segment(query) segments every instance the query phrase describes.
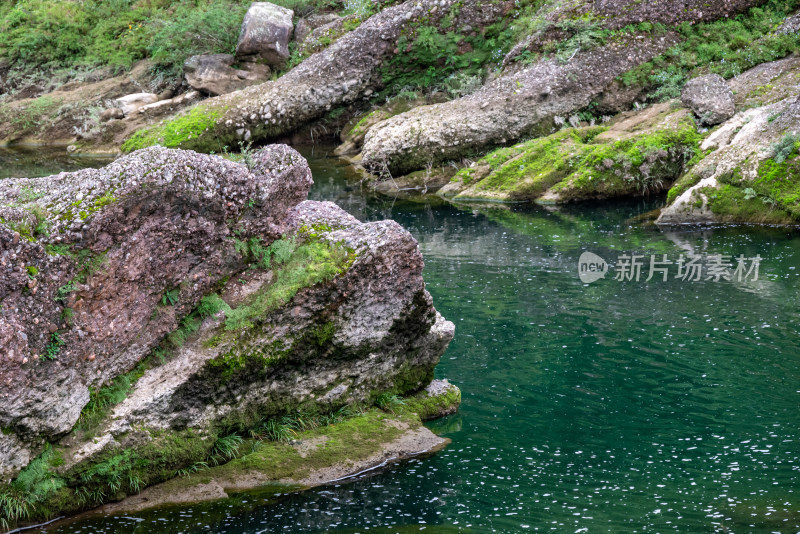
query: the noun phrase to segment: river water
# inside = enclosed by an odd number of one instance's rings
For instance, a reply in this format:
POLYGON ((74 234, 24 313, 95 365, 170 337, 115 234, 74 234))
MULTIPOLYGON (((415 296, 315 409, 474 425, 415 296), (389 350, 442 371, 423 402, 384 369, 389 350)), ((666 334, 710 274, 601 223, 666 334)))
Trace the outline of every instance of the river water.
POLYGON ((437 368, 437 377, 446 377, 463 389, 461 412, 428 425, 453 443, 440 454, 403 463, 350 482, 290 495, 247 494, 213 504, 166 508, 141 514, 92 518, 51 527, 47 533, 107 532, 346 533, 634 532, 735 533, 800 532, 800 368, 798 294, 800 282, 800 232, 794 229, 754 227, 688 228, 671 234, 632 220, 660 204, 657 200, 548 209, 532 206, 452 206, 444 203, 377 199, 364 194, 344 166, 308 149, 316 183, 310 198, 333 201, 363 220, 395 219, 417 237, 425 259, 425 278, 438 310, 456 324, 456 337, 437 368), (644 257, 641 279, 614 279, 620 269, 589 285, 578 277, 578 259, 587 250, 619 267, 627 254, 644 257), (700 254, 707 262, 699 280, 677 278, 679 255, 700 254), (742 255, 745 271, 717 281, 710 267, 716 255, 732 256, 732 273, 742 255), (666 282, 660 271, 647 282, 651 255, 671 261, 666 282), (754 264, 761 257, 756 281, 754 264))

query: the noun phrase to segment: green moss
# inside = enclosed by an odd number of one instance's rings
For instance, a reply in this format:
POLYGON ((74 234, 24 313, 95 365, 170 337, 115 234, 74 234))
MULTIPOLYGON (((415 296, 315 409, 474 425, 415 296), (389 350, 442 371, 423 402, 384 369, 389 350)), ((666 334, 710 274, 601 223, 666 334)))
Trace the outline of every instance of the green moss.
POLYGON ((125 400, 135 384, 144 373, 147 368, 146 363, 139 363, 132 371, 118 376, 108 384, 98 388, 90 388, 90 399, 81 412, 77 426, 77 429, 85 432, 95 429, 111 410, 116 405, 125 400))
POLYGON ((7 528, 14 526, 18 521, 37 517, 38 509, 56 494, 65 484, 64 479, 53 473, 50 467, 54 457, 53 448, 48 444, 40 455, 21 471, 12 483, 0 487, 0 527, 7 528))
POLYGON ((461 170, 457 176, 467 184, 477 182, 456 199, 487 198, 511 200, 529 200, 537 198, 549 190, 557 192, 563 201, 602 197, 638 195, 661 190, 679 176, 697 152, 701 137, 690 118, 686 117, 676 126, 616 141, 601 141, 596 138, 603 128, 565 129, 546 137, 534 139, 511 147, 498 149, 480 160, 473 169, 461 170))
POLYGON ((667 205, 671 204, 681 195, 695 185, 701 181, 701 176, 695 173, 687 173, 676 182, 674 184, 669 190, 667 196, 667 205))
MULTIPOLYGON (((136 132, 124 142, 121 149, 124 153, 155 145, 159 145, 171 148, 181 147, 202 149, 197 143, 213 143, 206 134, 214 129, 218 121, 224 115, 224 110, 207 105, 201 103, 191 108, 188 112, 168 120, 162 124, 136 132), (206 141, 199 141, 202 137, 206 141)), ((221 149, 222 147, 213 146, 209 145, 209 149, 221 149)))
MULTIPOLYGON (((263 287, 245 303, 237 307, 227 314, 225 325, 226 331, 241 330, 252 326, 257 319, 265 316, 271 311, 289 302, 299 290, 316 284, 329 281, 349 268, 355 258, 354 253, 340 246, 335 246, 323 241, 305 243, 298 246, 290 245, 285 240, 286 246, 273 248, 273 261, 281 267, 274 269, 275 274, 273 282, 263 287)), ((276 246, 277 242, 270 246, 276 246)))
MULTIPOLYGON (((365 459, 380 451, 383 445, 399 437, 403 431, 389 422, 395 418, 379 410, 373 410, 335 424, 295 433, 294 438, 302 442, 318 443, 305 453, 305 457, 301 456, 297 449, 284 442, 262 442, 257 444, 254 452, 233 460, 225 464, 191 476, 189 482, 198 483, 203 479, 214 478, 224 485, 226 481, 232 483, 248 472, 257 472, 266 479, 277 481, 282 480, 300 480, 309 475, 314 470, 365 459)), ((419 426, 419 420, 410 416, 401 416, 401 420, 411 427, 419 426)))
POLYGON ((414 413, 423 421, 434 419, 440 417, 444 414, 453 413, 461 403, 461 391, 456 387, 450 387, 445 394, 433 396, 428 395, 427 391, 422 391, 403 400, 405 402, 397 409, 402 413, 414 413))
POLYGON ((699 191, 707 196, 709 209, 714 213, 721 222, 744 222, 770 224, 784 224, 792 222, 792 218, 783 210, 774 208, 760 198, 748 198, 741 188, 727 184, 723 184, 718 188, 704 188, 699 191))

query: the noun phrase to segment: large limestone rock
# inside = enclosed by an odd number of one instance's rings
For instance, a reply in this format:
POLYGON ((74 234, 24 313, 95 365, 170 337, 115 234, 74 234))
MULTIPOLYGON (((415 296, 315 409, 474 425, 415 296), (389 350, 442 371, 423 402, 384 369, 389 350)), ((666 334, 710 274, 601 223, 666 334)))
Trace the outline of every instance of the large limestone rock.
POLYGON ((329 411, 353 403, 368 403, 384 390, 406 395, 422 389, 432 380, 434 367, 453 336, 453 325, 436 312, 422 278, 423 260, 414 237, 392 221, 361 223, 332 203, 304 202, 312 181, 309 167, 298 152, 277 144, 257 151, 248 167, 219 157, 157 147, 135 152, 105 167, 34 179, 11 179, 0 182, 0 361, 0 467, 0 480, 7 482, 50 444, 62 459, 57 473, 73 500, 62 500, 60 506, 84 506, 75 492, 87 485, 103 489, 106 498, 119 498, 137 489, 91 478, 97 465, 118 454, 155 459, 140 475, 142 485, 156 484, 212 454, 214 439, 231 431, 246 432, 249 425, 299 409, 329 411), (104 408, 90 403, 90 391, 126 383, 127 393, 104 408))
POLYGON ((257 83, 265 81, 269 72, 268 67, 264 73, 259 73, 233 68, 234 59, 233 55, 225 54, 207 54, 189 57, 184 64, 184 70, 187 81, 192 88, 207 94, 216 96, 232 92, 257 83))
POLYGON ((735 113, 735 105, 733 93, 725 80, 717 74, 710 74, 690 80, 682 90, 681 99, 684 104, 691 109, 699 119, 701 123, 710 126, 719 124, 731 118, 735 113))
POLYGON ((633 47, 628 43, 615 43, 578 55, 566 64, 554 59, 537 63, 518 71, 510 72, 489 83, 471 95, 445 103, 419 107, 379 123, 367 132, 362 152, 363 166, 375 174, 402 175, 424 167, 459 158, 487 146, 504 144, 534 132, 552 132, 557 116, 566 121, 571 113, 586 106, 620 74, 664 51, 676 41, 668 35, 633 47))
POLYGON ((242 24, 236 50, 236 57, 262 60, 267 64, 275 67, 283 65, 290 55, 288 45, 291 39, 294 28, 293 20, 293 11, 268 2, 253 2, 246 14, 242 24))
POLYGON ((800 98, 791 97, 781 101, 742 112, 724 123, 702 143, 701 148, 712 152, 677 183, 670 195, 674 199, 662 212, 656 223, 665 225, 724 222, 775 223, 796 223, 800 218, 800 206, 795 195, 800 177, 800 158, 797 153, 800 142, 800 98))

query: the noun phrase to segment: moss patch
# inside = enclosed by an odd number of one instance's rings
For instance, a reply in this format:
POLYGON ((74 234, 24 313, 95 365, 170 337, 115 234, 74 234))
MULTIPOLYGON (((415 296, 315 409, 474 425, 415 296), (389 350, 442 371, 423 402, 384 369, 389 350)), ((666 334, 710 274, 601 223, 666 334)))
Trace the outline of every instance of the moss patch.
POLYGON ((676 126, 614 141, 598 140, 597 136, 605 130, 600 127, 568 129, 507 148, 498 149, 482 159, 472 168, 461 170, 455 178, 470 186, 455 199, 483 198, 505 200, 531 200, 554 192, 558 201, 563 202, 593 198, 640 195, 662 190, 680 176, 689 162, 696 156, 701 137, 690 118, 683 117, 676 126))
POLYGON ((199 141, 200 137, 214 129, 223 114, 223 110, 202 104, 193 107, 186 113, 166 121, 162 124, 136 132, 124 142, 121 149, 124 153, 155 145, 160 145, 170 148, 185 147, 191 144, 194 148, 199 141), (196 143, 191 143, 192 139, 196 143))

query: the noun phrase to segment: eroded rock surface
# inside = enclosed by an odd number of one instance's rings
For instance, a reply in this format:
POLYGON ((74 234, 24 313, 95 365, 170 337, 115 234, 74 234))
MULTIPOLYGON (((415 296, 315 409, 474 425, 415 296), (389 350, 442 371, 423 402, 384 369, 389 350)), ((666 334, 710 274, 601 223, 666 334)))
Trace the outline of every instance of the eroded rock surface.
MULTIPOLYGON (((393 221, 362 223, 331 203, 304 201, 312 181, 307 162, 291 148, 275 144, 254 153, 248 167, 219 157, 157 147, 135 152, 105 167, 35 179, 15 179, 0 181, 0 330, 2 398, 0 405, 0 477, 5 484, 38 456, 47 461, 56 453, 60 462, 46 475, 57 479, 55 489, 31 505, 35 519, 40 505, 51 512, 71 512, 90 506, 77 492, 103 491, 94 504, 122 497, 173 477, 177 471, 220 456, 215 441, 231 432, 246 432, 289 413, 331 413, 350 404, 369 406, 383 392, 411 396, 431 383, 434 368, 453 336, 455 327, 435 310, 422 278, 423 261, 415 238, 393 221), (130 481, 123 485, 106 476, 108 461, 130 481)), ((461 399, 456 387, 440 402, 422 391, 417 402, 426 415, 452 409, 461 399)))
POLYGON ((717 74, 711 74, 692 79, 686 83, 682 91, 681 98, 682 102, 693 111, 703 125, 713 126, 721 123, 731 118, 735 113, 735 105, 733 93, 725 80, 717 74))
POLYGON ((236 50, 236 57, 241 58, 249 58, 261 60, 271 66, 280 66, 287 60, 290 54, 288 46, 294 29, 292 10, 267 2, 253 2, 248 10, 242 24, 236 50))

